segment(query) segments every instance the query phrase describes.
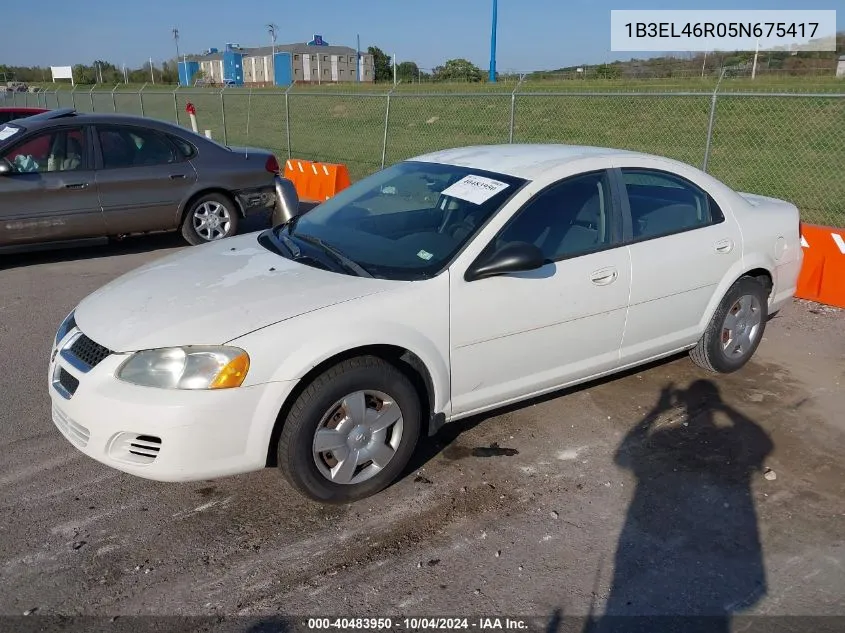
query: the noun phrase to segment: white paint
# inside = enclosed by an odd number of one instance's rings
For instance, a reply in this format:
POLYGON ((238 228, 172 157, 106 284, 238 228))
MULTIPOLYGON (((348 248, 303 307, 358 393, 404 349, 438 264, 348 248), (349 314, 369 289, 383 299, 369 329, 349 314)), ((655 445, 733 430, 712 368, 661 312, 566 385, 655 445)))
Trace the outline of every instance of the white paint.
POLYGON ((808 249, 809 245, 807 241, 804 236, 801 236, 801 246, 808 249))
POLYGON ((301 58, 303 70, 303 76, 305 81, 310 81, 311 77, 310 54, 302 54, 301 58))
POLYGON ((838 248, 841 253, 845 255, 845 241, 841 235, 837 233, 832 233, 832 237, 838 248))
MULTIPOLYGON (((801 262, 773 262, 771 243, 797 226, 798 210, 786 202, 759 200, 756 206, 697 168, 633 152, 559 146, 503 146, 451 149, 416 159, 464 164, 472 171, 500 169, 532 179, 465 245, 444 274, 413 282, 351 276, 296 263, 263 248, 250 233, 165 256, 114 280, 85 299, 76 308, 76 323, 87 336, 116 352, 83 375, 58 355, 48 370, 59 365, 81 381, 79 389, 69 401, 50 388, 52 404, 91 432, 83 453, 110 466, 146 478, 168 481, 200 480, 263 469, 278 410, 312 367, 352 348, 378 344, 401 346, 418 356, 431 375, 434 409, 452 421, 627 369, 695 345, 728 287, 747 270, 759 267, 776 270, 771 312, 791 300, 801 262), (621 166, 649 166, 677 173, 706 189, 724 212, 726 222, 710 227, 550 263, 539 270, 467 282, 463 274, 505 225, 541 188, 585 171, 621 166), (250 369, 242 387, 214 392, 143 388, 116 380, 116 370, 132 350, 203 344, 238 346, 250 355, 250 369), (106 450, 109 438, 127 429, 163 438, 163 450, 152 464, 143 466, 114 461, 106 450), (715 251, 713 246, 727 237, 737 245, 729 256, 715 251), (613 283, 599 286, 593 280, 608 270, 617 273, 613 283)), ((577 460, 582 448, 562 450, 557 459, 577 460)), ((797 234, 787 251, 799 253, 797 234)), ((217 501, 195 508, 203 512, 217 501)))

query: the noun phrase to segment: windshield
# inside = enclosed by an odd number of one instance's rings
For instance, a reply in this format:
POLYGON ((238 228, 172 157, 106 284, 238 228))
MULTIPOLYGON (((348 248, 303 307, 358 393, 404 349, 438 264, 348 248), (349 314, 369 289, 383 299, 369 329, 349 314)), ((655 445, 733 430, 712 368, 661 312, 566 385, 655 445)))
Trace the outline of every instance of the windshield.
POLYGON ((405 161, 394 165, 356 183, 289 223, 272 229, 276 237, 288 237, 314 249, 320 249, 328 256, 350 273, 357 265, 366 274, 376 277, 401 280, 423 279, 438 274, 476 233, 526 181, 518 178, 464 167, 425 162, 405 161))

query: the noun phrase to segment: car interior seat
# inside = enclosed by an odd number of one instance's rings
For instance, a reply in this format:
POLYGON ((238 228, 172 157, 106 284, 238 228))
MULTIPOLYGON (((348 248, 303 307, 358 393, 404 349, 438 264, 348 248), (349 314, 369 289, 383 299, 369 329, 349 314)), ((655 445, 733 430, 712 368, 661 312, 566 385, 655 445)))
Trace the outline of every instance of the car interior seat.
MULTIPOLYGON (((586 251, 603 242, 606 230, 606 204, 601 183, 590 179, 577 183, 573 183, 570 196, 567 201, 567 206, 572 205, 576 210, 569 221, 555 221, 550 212, 549 223, 534 242, 544 253, 551 254, 574 253, 586 251)), ((558 214, 566 214, 566 209, 558 209, 558 214)))
POLYGON ((75 138, 68 136, 67 139, 65 155, 61 161, 61 170, 66 171, 77 169, 82 162, 83 154, 82 144, 75 138))

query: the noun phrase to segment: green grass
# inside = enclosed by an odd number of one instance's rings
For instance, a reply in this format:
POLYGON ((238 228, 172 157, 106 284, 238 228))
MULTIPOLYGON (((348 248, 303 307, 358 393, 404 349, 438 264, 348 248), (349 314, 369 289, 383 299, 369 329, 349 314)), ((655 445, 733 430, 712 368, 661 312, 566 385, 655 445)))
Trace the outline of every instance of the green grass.
MULTIPOLYGON (((800 207, 804 221, 845 227, 845 108, 845 81, 832 78, 725 79, 720 86, 708 171, 736 189, 787 199, 800 207), (741 93, 750 92, 817 92, 830 96, 748 96, 741 93)), ((347 164, 354 180, 381 168, 388 85, 361 88, 346 86, 296 87, 287 95, 288 117, 284 92, 276 89, 177 90, 148 86, 139 98, 136 88, 122 86, 116 91, 63 90, 47 96, 47 107, 73 106, 82 111, 118 111, 142 114, 149 116, 190 125, 184 109, 188 100, 196 106, 201 130, 210 129, 214 137, 233 145, 249 145, 273 149, 281 159, 291 157, 347 164)), ((523 82, 514 102, 514 142, 555 142, 627 148, 668 156, 701 167, 704 157, 713 82, 692 79, 628 82, 606 81, 523 82), (641 94, 659 91, 684 91, 684 97, 641 94), (580 94, 585 91, 618 93, 611 96, 580 94)), ((391 97, 385 164, 437 149, 473 144, 508 143, 513 84, 457 84, 400 85, 391 97)))

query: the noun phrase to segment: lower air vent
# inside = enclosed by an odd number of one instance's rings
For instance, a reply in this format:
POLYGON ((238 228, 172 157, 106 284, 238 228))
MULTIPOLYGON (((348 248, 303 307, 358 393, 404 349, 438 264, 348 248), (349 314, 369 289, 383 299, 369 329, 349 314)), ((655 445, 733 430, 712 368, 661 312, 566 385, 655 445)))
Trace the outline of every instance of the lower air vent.
POLYGON ((66 371, 65 369, 60 367, 58 370, 58 384, 64 389, 68 396, 73 396, 79 385, 79 380, 66 371))
POLYGON ((87 444, 90 438, 90 433, 88 429, 82 425, 74 421, 54 406, 52 409, 52 418, 54 423, 69 441, 80 448, 84 448, 87 444))
POLYGON ((109 455, 116 460, 138 465, 147 465, 153 463, 157 457, 161 448, 162 440, 154 436, 129 433, 121 433, 112 440, 109 450, 109 455))

